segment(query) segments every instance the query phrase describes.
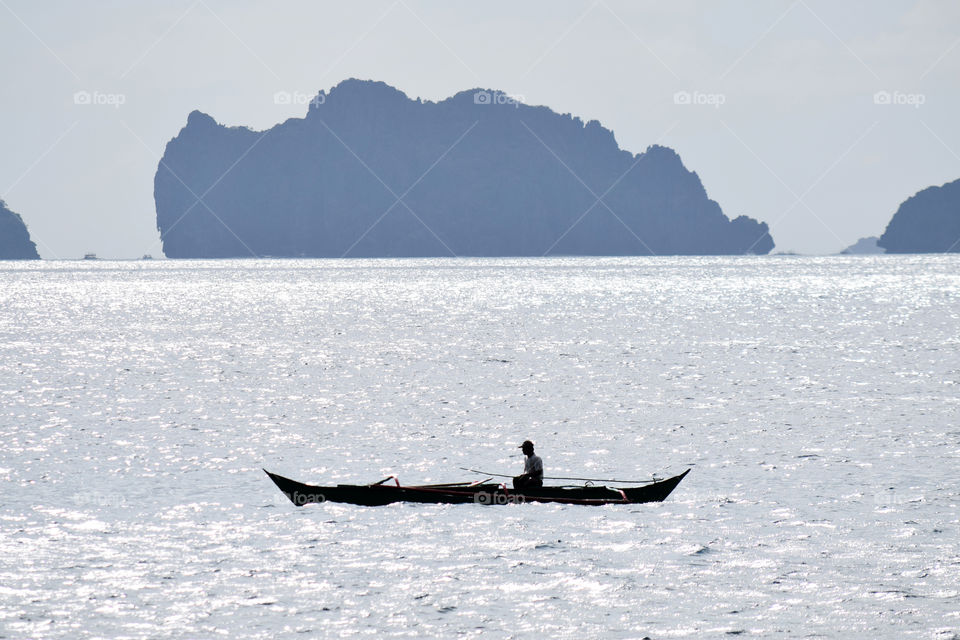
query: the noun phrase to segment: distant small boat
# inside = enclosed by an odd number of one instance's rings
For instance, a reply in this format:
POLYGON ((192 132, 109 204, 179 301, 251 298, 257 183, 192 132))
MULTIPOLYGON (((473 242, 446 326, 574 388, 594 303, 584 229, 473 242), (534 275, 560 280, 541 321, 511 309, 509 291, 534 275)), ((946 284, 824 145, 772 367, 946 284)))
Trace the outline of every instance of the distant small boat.
POLYGON ((96 260, 98 259, 96 254, 94 253, 89 253, 85 254, 83 259, 86 260, 96 260))
POLYGON ((141 259, 142 260, 152 260, 153 258, 151 254, 144 254, 141 259))
POLYGON ((663 501, 689 472, 689 470, 671 478, 636 487, 614 488, 600 486, 527 488, 522 491, 511 490, 504 484, 489 483, 489 478, 481 481, 417 486, 402 486, 396 476, 390 476, 376 483, 365 485, 314 486, 301 483, 263 470, 294 505, 301 506, 310 503, 334 502, 370 506, 379 506, 397 502, 456 504, 470 503, 496 505, 536 502, 583 505, 631 504, 663 501), (384 484, 392 479, 396 484, 384 484))

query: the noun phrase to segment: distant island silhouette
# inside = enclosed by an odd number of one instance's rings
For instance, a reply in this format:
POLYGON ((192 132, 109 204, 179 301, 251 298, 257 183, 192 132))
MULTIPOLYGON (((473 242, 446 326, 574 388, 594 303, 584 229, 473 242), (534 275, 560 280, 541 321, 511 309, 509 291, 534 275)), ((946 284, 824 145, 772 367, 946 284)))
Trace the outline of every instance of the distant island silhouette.
POLYGON ((840 255, 880 254, 885 253, 885 249, 877 245, 879 238, 875 236, 868 237, 860 238, 857 242, 841 251, 840 255))
POLYGON ((879 246, 885 248, 887 253, 919 253, 960 252, 960 179, 940 186, 932 186, 917 193, 903 202, 895 213, 878 242, 879 246))
POLYGON ((263 132, 221 125, 199 110, 190 113, 185 127, 167 145, 155 177, 157 224, 167 258, 219 258, 252 256, 321 257, 766 254, 775 246, 767 225, 742 215, 730 220, 672 149, 655 145, 636 155, 620 149, 612 132, 598 123, 519 103, 497 91, 479 89, 462 92, 440 102, 414 100, 386 83, 349 79, 313 99, 304 118, 292 118, 263 132))
POLYGON ((35 244, 31 239, 28 230, 20 215, 10 210, 4 201, 0 198, 0 259, 6 260, 25 259, 40 259, 35 244))

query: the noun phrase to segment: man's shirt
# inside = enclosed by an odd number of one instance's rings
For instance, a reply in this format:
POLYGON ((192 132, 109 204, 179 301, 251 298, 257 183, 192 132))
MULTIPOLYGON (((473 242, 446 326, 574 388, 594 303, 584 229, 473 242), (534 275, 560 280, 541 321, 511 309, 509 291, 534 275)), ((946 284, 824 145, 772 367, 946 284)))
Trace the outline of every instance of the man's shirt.
POLYGON ((538 478, 542 479, 543 473, 543 466, 542 459, 538 456, 534 454, 526 458, 524 472, 538 478))

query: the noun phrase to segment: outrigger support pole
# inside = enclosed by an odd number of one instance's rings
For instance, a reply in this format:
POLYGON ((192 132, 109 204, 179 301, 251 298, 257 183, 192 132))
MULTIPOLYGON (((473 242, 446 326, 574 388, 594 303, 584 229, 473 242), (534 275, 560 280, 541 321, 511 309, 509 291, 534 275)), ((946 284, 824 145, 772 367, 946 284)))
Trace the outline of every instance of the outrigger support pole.
MULTIPOLYGON (((628 480, 606 479, 575 477, 560 477, 544 476, 544 479, 557 480, 568 480, 594 482, 611 482, 629 484, 639 484, 654 483, 660 481, 655 477, 649 480, 628 480)), ((461 470, 468 471, 485 475, 501 477, 515 477, 505 474, 500 474, 468 468, 460 467, 461 470)))

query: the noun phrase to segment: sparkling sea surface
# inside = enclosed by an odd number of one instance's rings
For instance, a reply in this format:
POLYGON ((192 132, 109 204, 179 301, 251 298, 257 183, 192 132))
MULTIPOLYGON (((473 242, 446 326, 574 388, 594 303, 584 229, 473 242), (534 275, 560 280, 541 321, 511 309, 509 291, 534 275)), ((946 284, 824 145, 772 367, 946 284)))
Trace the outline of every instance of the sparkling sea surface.
POLYGON ((0 637, 7 638, 658 638, 960 638, 960 256, 918 256, 358 260, 0 262, 0 637), (527 437, 535 442, 548 474, 642 479, 693 470, 664 504, 593 507, 530 504, 505 506, 400 504, 370 508, 327 503, 296 508, 273 485, 260 468, 317 484, 372 482, 395 472, 405 484, 477 479, 461 467, 519 474, 523 460, 516 446, 527 437))

